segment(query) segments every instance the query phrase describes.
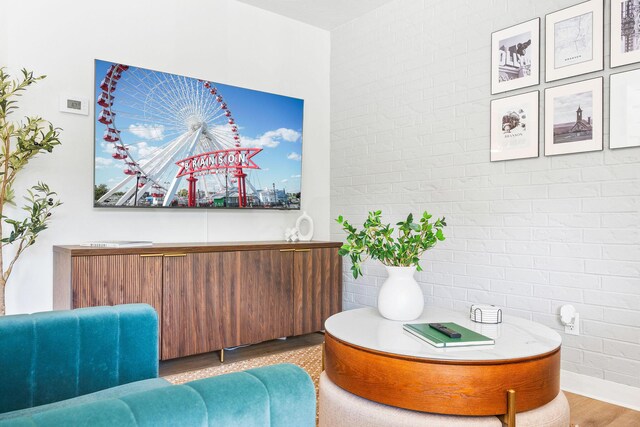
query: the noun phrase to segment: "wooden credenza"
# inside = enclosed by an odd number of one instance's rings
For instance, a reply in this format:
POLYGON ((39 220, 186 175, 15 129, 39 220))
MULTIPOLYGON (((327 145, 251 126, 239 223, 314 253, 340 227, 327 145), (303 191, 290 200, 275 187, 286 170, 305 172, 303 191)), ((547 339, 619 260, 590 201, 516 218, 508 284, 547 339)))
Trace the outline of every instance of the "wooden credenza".
POLYGON ((154 307, 159 315, 161 360, 170 359, 283 337, 305 334, 321 330, 326 319, 341 310, 342 292, 342 263, 338 252, 340 242, 257 242, 164 244, 135 248, 102 248, 78 246, 54 246, 54 277, 53 294, 54 310, 128 303, 147 303, 154 307))

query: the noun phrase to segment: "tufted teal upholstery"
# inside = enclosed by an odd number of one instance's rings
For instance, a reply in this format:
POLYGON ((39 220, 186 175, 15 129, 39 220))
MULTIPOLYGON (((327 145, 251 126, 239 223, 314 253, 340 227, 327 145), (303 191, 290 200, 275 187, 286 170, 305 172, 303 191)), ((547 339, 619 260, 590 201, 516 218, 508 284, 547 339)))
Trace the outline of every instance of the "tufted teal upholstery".
POLYGON ((315 389, 312 381, 306 372, 294 365, 282 364, 198 380, 182 385, 175 385, 126 395, 119 398, 112 398, 55 409, 27 416, 0 421, 0 427, 59 427, 106 427, 207 426, 224 427, 228 426, 257 427, 315 427, 315 389))
POLYGON ((315 389, 309 375, 299 367, 289 364, 277 365, 195 381, 182 385, 171 385, 158 378, 158 327, 156 312, 149 305, 133 304, 113 307, 102 307, 14 316, 0 317, 0 427, 30 427, 173 426, 314 427, 316 411, 315 389))
POLYGON ((67 399, 127 383, 158 377, 158 319, 153 308, 145 304, 130 304, 111 307, 98 307, 65 311, 46 312, 27 315, 13 315, 0 318, 0 413, 36 406, 67 399))
POLYGON ((0 421, 13 418, 26 417, 56 409, 67 407, 114 398, 119 398, 131 394, 163 387, 170 387, 171 383, 162 378, 153 378, 129 383, 87 394, 72 398, 43 405, 21 409, 4 413, 0 413, 0 421))

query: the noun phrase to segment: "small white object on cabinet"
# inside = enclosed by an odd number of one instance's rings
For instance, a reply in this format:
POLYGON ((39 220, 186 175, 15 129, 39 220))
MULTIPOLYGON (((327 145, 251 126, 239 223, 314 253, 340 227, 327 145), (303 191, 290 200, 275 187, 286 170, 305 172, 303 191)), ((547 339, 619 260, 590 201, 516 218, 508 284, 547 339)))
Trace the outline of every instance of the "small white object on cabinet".
POLYGON ((285 241, 291 242, 295 242, 299 240, 298 232, 297 228, 293 227, 295 228, 287 228, 285 231, 285 241))
POLYGON ((305 210, 302 215, 296 220, 296 227, 298 235, 300 241, 311 241, 313 236, 314 228, 312 219, 305 210), (303 227, 307 228, 307 232, 303 232, 303 227))

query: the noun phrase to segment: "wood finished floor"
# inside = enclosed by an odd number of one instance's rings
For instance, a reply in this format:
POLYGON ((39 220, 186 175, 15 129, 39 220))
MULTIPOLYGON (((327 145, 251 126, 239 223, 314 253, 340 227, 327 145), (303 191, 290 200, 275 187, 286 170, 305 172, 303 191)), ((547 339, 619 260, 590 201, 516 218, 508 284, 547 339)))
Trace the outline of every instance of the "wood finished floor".
POLYGON ((640 426, 640 412, 586 397, 581 395, 571 393, 564 391, 565 394, 570 404, 571 412, 571 427, 636 427, 640 426))
MULTIPOLYGON (((571 408, 571 427, 640 427, 640 412, 586 397, 581 395, 565 392, 571 408)), ((323 343, 323 334, 315 333, 297 337, 293 337, 286 340, 274 340, 230 351, 225 351, 225 363, 231 363, 256 357, 268 355, 323 343)), ((218 352, 209 353, 160 362, 160 375, 164 376, 221 365, 218 352)))

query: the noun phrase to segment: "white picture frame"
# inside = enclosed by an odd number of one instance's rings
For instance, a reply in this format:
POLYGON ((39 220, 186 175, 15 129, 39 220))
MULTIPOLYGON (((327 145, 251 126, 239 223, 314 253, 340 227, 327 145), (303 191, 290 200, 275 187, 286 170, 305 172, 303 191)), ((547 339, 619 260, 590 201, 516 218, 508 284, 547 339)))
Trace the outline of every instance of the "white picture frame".
POLYGON ((491 93, 495 94, 540 84, 540 18, 536 18, 492 33, 491 38, 491 93))
POLYGON ((490 162, 539 157, 539 91, 532 92, 491 100, 490 162))
POLYGON ((640 62, 640 0, 612 0, 610 5, 611 17, 610 50, 610 65, 612 68, 637 62, 640 62))
POLYGON ((546 15, 545 33, 546 37, 546 52, 545 81, 549 82, 597 71, 603 70, 604 66, 604 16, 603 0, 591 0, 546 15))
POLYGON ((565 154, 603 150, 603 78, 599 77, 570 84, 545 89, 545 156, 565 154))
POLYGON ((640 147, 640 122, 637 117, 640 117, 640 69, 618 73, 610 75, 610 97, 609 110, 610 123, 609 148, 614 149, 632 147, 640 147))

